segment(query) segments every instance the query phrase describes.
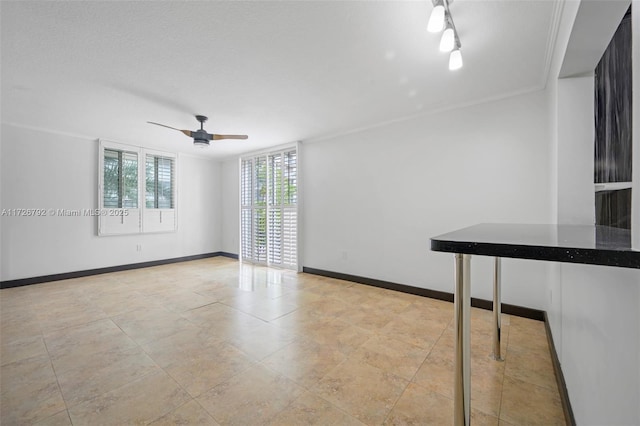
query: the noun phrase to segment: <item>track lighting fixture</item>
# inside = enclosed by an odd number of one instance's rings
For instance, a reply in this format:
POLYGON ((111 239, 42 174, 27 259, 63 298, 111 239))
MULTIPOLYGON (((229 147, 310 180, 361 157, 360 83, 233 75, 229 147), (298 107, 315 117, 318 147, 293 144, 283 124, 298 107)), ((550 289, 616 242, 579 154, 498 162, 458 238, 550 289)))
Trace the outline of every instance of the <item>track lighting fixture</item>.
POLYGON ((447 24, 445 29, 442 35, 439 48, 441 52, 451 52, 455 45, 455 36, 454 31, 447 18, 447 24))
POLYGON ((434 3, 434 8, 430 16, 427 27, 427 30, 432 33, 436 33, 442 31, 444 27, 445 21, 445 8, 443 2, 445 0, 435 0, 434 3))
POLYGON ((427 25, 427 31, 435 33, 444 30, 441 37, 439 48, 441 52, 450 52, 449 63, 449 70, 455 70, 460 69, 463 65, 462 57, 460 49, 461 45, 453 19, 448 6, 454 1, 452 0, 432 0, 434 8, 433 9, 427 25))
POLYGON ((462 55, 461 54, 460 49, 461 48, 457 47, 455 49, 451 51, 449 61, 449 70, 453 71, 456 70, 460 69, 463 65, 462 55))

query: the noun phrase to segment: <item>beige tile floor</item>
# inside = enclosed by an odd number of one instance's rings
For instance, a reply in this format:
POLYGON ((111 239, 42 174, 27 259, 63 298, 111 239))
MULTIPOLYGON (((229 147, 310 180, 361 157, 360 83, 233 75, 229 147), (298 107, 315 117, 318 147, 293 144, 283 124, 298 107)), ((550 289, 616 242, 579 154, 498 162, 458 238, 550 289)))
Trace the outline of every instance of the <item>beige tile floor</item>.
MULTIPOLYGON (((247 265, 225 258, 216 258, 9 289, 0 290, 1 335, 0 372, 2 425, 200 424, 243 425, 377 425, 386 424, 436 425, 452 423, 453 308, 451 303, 311 275, 247 265)), ((506 315, 503 319, 503 351, 506 362, 491 361, 491 312, 472 309, 472 423, 490 425, 565 424, 549 353, 543 323, 506 315)))

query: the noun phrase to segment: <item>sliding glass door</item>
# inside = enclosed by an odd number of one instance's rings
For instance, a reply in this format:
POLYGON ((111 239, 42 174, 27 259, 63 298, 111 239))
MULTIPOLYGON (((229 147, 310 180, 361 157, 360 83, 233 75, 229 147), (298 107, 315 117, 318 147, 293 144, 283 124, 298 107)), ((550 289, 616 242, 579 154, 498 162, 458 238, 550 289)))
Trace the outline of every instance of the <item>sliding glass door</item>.
POLYGON ((262 264, 297 269, 297 252, 298 185, 297 149, 290 149, 267 153, 241 159, 241 182, 240 189, 241 211, 241 260, 262 264))

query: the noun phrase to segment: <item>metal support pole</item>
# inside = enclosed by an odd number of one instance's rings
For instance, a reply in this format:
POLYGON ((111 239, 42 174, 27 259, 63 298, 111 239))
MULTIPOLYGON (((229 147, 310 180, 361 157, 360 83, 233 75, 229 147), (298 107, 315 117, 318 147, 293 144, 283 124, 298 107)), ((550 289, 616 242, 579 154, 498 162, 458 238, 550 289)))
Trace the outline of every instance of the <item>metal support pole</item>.
POLYGON ((455 254, 454 324, 455 328, 454 392, 454 426, 469 426, 470 422, 470 307, 470 265, 471 255, 461 254, 455 254))
POLYGON ((497 361, 503 361, 501 354, 501 257, 495 257, 493 292, 493 309, 494 321, 493 344, 493 358, 497 361))

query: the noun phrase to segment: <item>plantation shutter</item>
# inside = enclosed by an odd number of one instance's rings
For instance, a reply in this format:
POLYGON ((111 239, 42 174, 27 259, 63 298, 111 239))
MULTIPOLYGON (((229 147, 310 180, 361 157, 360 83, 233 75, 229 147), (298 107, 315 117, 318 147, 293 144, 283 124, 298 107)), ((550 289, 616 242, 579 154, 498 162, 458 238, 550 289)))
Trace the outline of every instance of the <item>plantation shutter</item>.
POLYGON ((139 168, 140 148, 121 144, 99 141, 99 167, 100 171, 98 187, 99 196, 98 207, 100 213, 97 217, 98 225, 98 235, 116 235, 136 233, 140 231, 140 201, 139 178, 140 172, 139 168))
POLYGON ((269 211, 268 232, 269 264, 278 265, 282 264, 282 173, 282 153, 268 155, 269 163, 269 211))
POLYGON ((174 178, 174 159, 170 158, 147 154, 146 159, 146 208, 153 208, 170 209, 174 208, 175 179, 174 178))
POLYGON ((297 182, 297 152, 294 150, 284 153, 283 176, 283 239, 282 243, 283 247, 283 257, 282 262, 284 266, 297 267, 297 182))
POLYGON ((241 192, 240 196, 241 202, 241 258, 249 260, 253 258, 252 254, 253 246, 253 234, 252 230, 253 218, 252 200, 253 176, 253 162, 250 158, 241 162, 241 192))
POLYGON ((267 168, 266 157, 259 157, 254 160, 254 188, 253 201, 254 205, 253 214, 254 219, 253 228, 253 240, 254 244, 253 251, 253 260, 258 263, 267 263, 267 222, 266 218, 267 212, 266 206, 267 194, 267 168))
POLYGON ((295 150, 275 152, 241 160, 240 196, 241 204, 241 254, 243 260, 270 265, 297 268, 297 154, 295 150))
POLYGON ((103 206, 106 208, 138 208, 138 155, 137 153, 111 149, 104 149, 104 155, 103 206))
POLYGON ((103 140, 99 140, 98 209, 91 210, 98 218, 98 236, 147 233, 148 232, 171 232, 177 230, 177 154, 150 150, 142 147, 103 140))
POLYGON ((169 155, 152 152, 145 155, 145 180, 144 184, 145 194, 145 208, 143 214, 143 232, 168 232, 173 231, 177 228, 176 203, 175 197, 176 191, 176 158, 169 155))

